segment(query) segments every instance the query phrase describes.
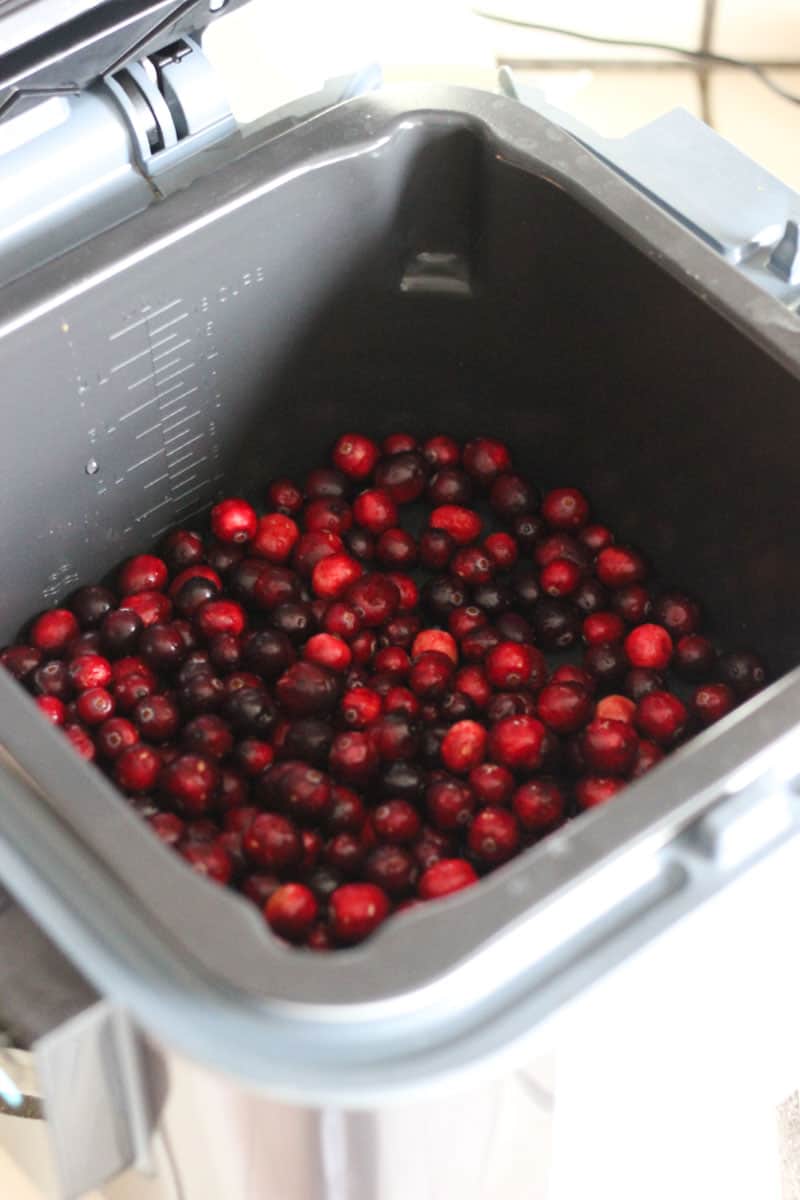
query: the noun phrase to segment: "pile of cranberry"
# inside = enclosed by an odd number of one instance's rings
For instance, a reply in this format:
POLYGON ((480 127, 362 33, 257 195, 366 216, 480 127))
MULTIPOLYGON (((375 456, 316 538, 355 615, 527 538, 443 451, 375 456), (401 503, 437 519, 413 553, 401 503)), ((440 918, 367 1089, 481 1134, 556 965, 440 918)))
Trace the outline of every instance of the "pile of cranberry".
POLYGON ((329 466, 311 471, 302 488, 285 478, 268 485, 264 516, 243 498, 225 498, 211 511, 211 537, 180 528, 167 535, 157 555, 141 554, 125 562, 109 586, 87 586, 31 623, 24 642, 5 649, 0 657, 83 757, 97 761, 160 838, 209 879, 235 887, 261 908, 272 930, 290 942, 320 949, 357 943, 392 913, 463 889, 577 813, 607 801, 693 732, 719 719, 765 683, 764 665, 747 650, 720 655, 700 630, 700 609, 688 595, 649 588, 644 557, 591 519, 586 496, 570 486, 540 494, 528 479, 514 472, 508 447, 484 436, 461 446, 448 436, 391 435, 380 444, 353 432, 337 440, 329 466), (400 525, 404 506, 413 527, 414 535, 400 525))

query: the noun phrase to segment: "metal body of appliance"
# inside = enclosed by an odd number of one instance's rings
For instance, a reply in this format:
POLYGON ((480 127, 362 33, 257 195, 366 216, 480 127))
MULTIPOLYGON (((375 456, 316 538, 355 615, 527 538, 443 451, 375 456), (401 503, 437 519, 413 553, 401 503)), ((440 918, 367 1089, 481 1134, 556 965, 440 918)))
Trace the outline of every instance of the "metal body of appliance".
MULTIPOLYGON (((635 163, 509 98, 457 89, 403 90, 362 96, 307 120, 240 135, 217 104, 193 133, 177 71, 198 47, 190 38, 188 54, 168 53, 153 71, 118 65, 86 97, 100 105, 86 120, 125 131, 130 154, 104 190, 86 186, 97 233, 83 225, 77 186, 68 207, 28 205, 42 222, 28 229, 21 208, 0 256, 0 360, 2 375, 0 636, 12 637, 21 618, 204 510, 227 481, 255 490, 269 474, 303 468, 343 427, 495 430, 545 486, 569 469, 626 537, 647 542, 664 574, 701 593, 728 641, 758 640, 779 682, 631 787, 620 799, 549 838, 469 893, 392 922, 365 947, 321 959, 278 946, 252 907, 209 886, 157 843, 108 783, 35 718, 30 700, 0 677, 0 879, 13 898, 2 911, 2 1015, 30 1058, 9 1050, 5 1067, 24 1092, 43 1096, 57 1189, 69 1197, 110 1180, 108 1196, 344 1200, 529 1198, 546 1164, 553 1092, 548 1063, 555 1044, 574 1075, 593 1003, 594 1037, 612 1037, 601 1006, 604 995, 637 1044, 634 998, 646 996, 653 1027, 711 1055, 733 1016, 754 1018, 756 978, 770 991, 774 1035, 800 998, 793 965, 757 927, 738 927, 734 945, 720 907, 759 888, 772 937, 790 917, 798 851, 800 706, 796 476, 800 358, 791 239, 798 199, 736 155, 741 199, 721 232, 696 211, 685 228, 652 179, 635 184, 635 163), (698 929, 702 971, 671 996, 654 991, 660 952, 675 986, 676 934, 698 929), (762 197, 757 230, 736 228, 762 197), (136 142, 137 116, 144 115, 147 144, 136 142), (175 155, 194 136, 197 155, 175 155)), ((21 1161, 39 1162, 12 1102, 0 1122, 21 1161)), ((787 1058, 762 1082, 765 1092, 786 1082, 787 1058)), ((39 136, 70 140, 71 117, 39 136)), ((694 1057, 694 1092, 702 1094, 703 1069, 694 1057)), ((777 1045, 760 1032, 764 1065, 777 1045)))

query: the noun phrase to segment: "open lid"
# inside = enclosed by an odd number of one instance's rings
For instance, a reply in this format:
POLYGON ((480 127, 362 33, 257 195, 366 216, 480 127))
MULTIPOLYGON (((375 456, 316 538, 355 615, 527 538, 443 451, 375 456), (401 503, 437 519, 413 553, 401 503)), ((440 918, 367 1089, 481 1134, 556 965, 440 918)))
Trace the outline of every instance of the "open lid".
POLYGON ((181 35, 200 31, 218 15, 237 7, 244 0, 0 0, 0 120, 15 116, 46 96, 77 94, 101 78, 113 73, 132 60, 141 58, 165 46, 181 35))

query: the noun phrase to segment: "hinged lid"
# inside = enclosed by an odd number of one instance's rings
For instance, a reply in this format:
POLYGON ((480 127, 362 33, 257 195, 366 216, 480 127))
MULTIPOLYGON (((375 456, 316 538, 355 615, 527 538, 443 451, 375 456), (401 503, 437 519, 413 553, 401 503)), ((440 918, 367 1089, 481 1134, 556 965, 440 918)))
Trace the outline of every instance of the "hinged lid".
POLYGON ((101 78, 114 73, 131 60, 148 55, 175 41, 180 35, 200 31, 220 13, 237 7, 243 0, 0 0, 0 120, 20 112, 47 95, 76 95, 101 78))

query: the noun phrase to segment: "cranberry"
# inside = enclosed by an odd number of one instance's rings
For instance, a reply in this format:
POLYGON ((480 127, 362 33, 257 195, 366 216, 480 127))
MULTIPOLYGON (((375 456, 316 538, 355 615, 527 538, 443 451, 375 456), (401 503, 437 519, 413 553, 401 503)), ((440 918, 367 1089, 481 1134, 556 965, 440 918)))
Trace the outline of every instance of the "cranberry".
POLYGON ((291 516, 295 514, 301 509, 303 502, 303 495, 301 490, 291 479, 281 478, 271 482, 267 488, 266 499, 267 506, 271 509, 291 516))
POLYGON ((268 630, 260 630, 246 635, 242 642, 242 660, 249 668, 270 681, 281 675, 294 661, 294 653, 289 638, 282 631, 268 630))
POLYGON ((563 821, 566 811, 566 797, 563 790, 552 778, 541 778, 534 780, 529 780, 518 787, 511 798, 511 806, 519 824, 526 833, 538 836, 548 832, 557 827, 563 821))
POLYGON ((166 536, 160 547, 162 558, 171 573, 177 573, 185 568, 202 562, 204 555, 204 547, 202 538, 198 533, 183 529, 176 529, 166 536))
POLYGON ((205 672, 194 675, 181 684, 178 693, 178 699, 182 710, 187 713, 194 714, 216 711, 224 701, 225 691, 222 681, 217 677, 205 672))
POLYGON ((662 746, 671 744, 679 738, 685 727, 689 716, 684 705, 677 697, 666 691, 654 691, 643 697, 637 704, 636 723, 637 727, 644 736, 662 746))
POLYGON ((419 699, 406 687, 398 685, 390 688, 383 698, 383 711, 388 714, 395 713, 401 713, 412 718, 420 717, 421 705, 419 699))
POLYGON ((138 644, 139 636, 143 628, 143 622, 137 614, 130 610, 118 610, 108 614, 103 621, 101 629, 101 644, 106 653, 112 657, 126 654, 138 644))
POLYGON ((259 774, 271 764, 274 758, 274 751, 268 742, 255 738, 244 738, 235 745, 232 756, 235 765, 247 778, 253 778, 259 774))
POLYGON ((457 546, 466 546, 478 539, 481 535, 483 524, 479 515, 472 510, 456 504, 445 504, 434 509, 431 513, 429 519, 430 528, 442 530, 450 536, 457 546))
POLYGON ((69 665, 69 676, 74 688, 79 691, 98 687, 102 688, 110 683, 112 676, 111 664, 106 658, 95 654, 82 654, 72 660, 69 665))
POLYGON ((383 706, 381 698, 378 693, 368 688, 361 687, 347 691, 340 702, 340 710, 343 722, 351 729, 363 729, 377 719, 381 712, 383 706))
POLYGON ((578 534, 580 541, 595 555, 608 546, 614 544, 614 535, 606 526, 599 524, 592 524, 583 527, 578 534))
POLYGON ((125 596, 120 600, 120 609, 129 609, 137 614, 145 627, 168 621, 172 614, 172 604, 168 597, 157 591, 143 591, 125 596))
POLYGON ((365 861, 363 871, 365 878, 370 882, 380 887, 394 900, 401 898, 413 890, 419 874, 419 870, 415 859, 408 850, 396 845, 380 845, 371 851, 365 861))
POLYGON ((422 620, 418 613, 400 613, 383 626, 381 638, 386 645, 398 645, 410 650, 417 633, 421 630, 422 620))
POLYGON ((636 709, 635 702, 625 696, 612 694, 603 698, 595 707, 595 718, 633 723, 636 709))
POLYGON ((485 756, 487 737, 487 732, 483 726, 472 720, 461 720, 454 724, 448 731, 442 743, 441 750, 442 761, 447 769, 457 774, 466 774, 481 764, 485 756))
POLYGON ((329 916, 331 931, 338 942, 349 945, 362 941, 373 932, 389 914, 390 902, 382 888, 370 883, 351 883, 343 885, 335 890, 330 898, 329 907, 329 916))
POLYGON ((302 855, 302 842, 296 826, 288 819, 280 814, 270 813, 260 813, 243 833, 242 840, 243 850, 247 859, 257 865, 279 873, 298 865, 302 855))
POLYGON ((442 696, 449 688, 453 673, 453 662, 447 655, 438 651, 425 651, 414 662, 409 675, 409 686, 416 695, 427 699, 442 696))
POLYGON ((360 796, 350 789, 341 785, 333 785, 331 792, 331 805, 326 816, 325 823, 327 829, 331 834, 344 833, 360 834, 363 829, 366 819, 366 809, 360 796))
POLYGON ((93 761, 96 754, 96 750, 93 742, 87 731, 81 725, 68 723, 64 725, 63 730, 72 745, 73 749, 83 758, 87 761, 93 761))
MULTIPOLYGON (((269 733, 276 719, 276 713, 272 699, 264 689, 244 687, 229 693, 222 706, 223 715, 238 736, 262 737, 269 733)), ((208 708, 202 711, 213 711, 208 708)))
POLYGON ((376 673, 391 676, 396 682, 406 678, 411 666, 411 659, 406 650, 399 646, 389 645, 377 651, 373 659, 373 667, 376 673))
POLYGON ((204 603, 218 596, 220 591, 219 587, 211 580, 198 576, 187 580, 174 597, 175 609, 184 617, 191 617, 196 610, 204 603))
POLYGON ((704 725, 710 725, 728 714, 736 706, 737 698, 732 688, 723 683, 703 685, 695 689, 690 700, 691 709, 704 725))
POLYGON ((514 786, 514 779, 511 772, 497 764, 491 763, 481 763, 469 772, 468 783, 478 802, 484 805, 495 806, 505 805, 509 802, 514 786))
POLYGON ((376 836, 383 842, 400 845, 412 842, 418 837, 421 829, 420 817, 415 807, 406 800, 395 798, 379 805, 373 812, 373 824, 376 836))
POLYGON ((464 586, 460 581, 444 576, 439 576, 428 580, 423 588, 422 597, 424 604, 438 617, 446 618, 452 610, 463 607, 467 603, 464 586))
POLYGON ((456 544, 452 537, 442 529, 426 529, 420 537, 418 549, 421 564, 430 570, 442 570, 447 567, 456 549, 456 544))
POLYGON ((537 701, 537 715, 544 724, 558 734, 569 734, 577 731, 588 721, 592 708, 591 698, 584 688, 572 683, 550 683, 540 691, 537 701))
POLYGON ((150 591, 160 591, 164 589, 168 580, 168 571, 165 562, 158 557, 148 554, 141 554, 128 560, 120 570, 118 578, 118 587, 120 592, 124 594, 131 594, 150 591))
POLYGON ((350 643, 354 664, 359 665, 364 665, 370 661, 375 651, 376 645, 376 636, 369 630, 362 630, 350 643))
POLYGON ((346 833, 339 833, 330 838, 325 847, 325 861, 327 865, 335 869, 344 877, 351 878, 360 871, 367 852, 363 828, 358 834, 346 833))
POLYGON ((700 606, 694 599, 682 593, 676 592, 667 592, 658 597, 653 607, 654 620, 665 626, 674 639, 696 633, 700 623, 700 606))
POLYGON ((67 609, 51 609, 40 616, 33 624, 30 635, 30 640, 34 648, 48 655, 57 655, 65 651, 70 641, 78 635, 80 631, 78 622, 74 614, 67 609))
POLYGON ((353 504, 353 516, 357 524, 376 536, 397 525, 398 517, 397 505, 389 492, 381 489, 368 489, 357 496, 353 504))
POLYGON ((512 689, 542 682, 546 676, 546 667, 541 653, 531 646, 510 641, 504 641, 490 649, 485 658, 484 667, 487 679, 492 686, 498 689, 512 689))
POLYGON ((308 500, 331 497, 338 498, 346 498, 350 491, 350 482, 347 476, 339 470, 323 467, 312 470, 306 478, 304 491, 308 500))
POLYGON ((383 625, 394 616, 399 604, 399 593, 395 584, 384 576, 374 573, 365 575, 350 585, 344 596, 346 603, 354 608, 365 628, 370 629, 383 625))
POLYGON ((331 747, 329 758, 329 768, 336 777, 346 783, 359 785, 368 782, 376 773, 379 762, 378 754, 370 738, 362 732, 348 732, 336 736, 331 747))
POLYGON ((647 668, 634 668, 627 673, 624 680, 624 689, 628 696, 636 703, 644 696, 651 692, 664 689, 664 679, 657 671, 647 668))
POLYGON ((184 726, 181 739, 185 748, 193 753, 205 756, 216 761, 225 758, 233 748, 233 736, 228 724, 218 716, 211 714, 196 716, 184 726))
POLYGON ((410 503, 418 499, 425 490, 428 473, 426 461, 421 453, 414 451, 407 451, 394 454, 380 461, 375 469, 375 483, 378 488, 386 491, 397 504, 410 503))
POLYGON ((518 558, 518 549, 517 544, 511 535, 501 532, 496 532, 489 535, 484 542, 484 549, 494 568, 500 571, 508 571, 514 566, 518 558))
POLYGON ((161 770, 162 761, 158 751, 141 743, 126 746, 115 758, 113 772, 115 781, 121 789, 127 792, 139 793, 152 791, 156 784, 161 770))
POLYGON ((276 875, 263 872, 249 872, 241 883, 241 892, 260 909, 263 909, 270 897, 281 885, 280 881, 276 875))
POLYGON ((117 758, 123 751, 137 743, 140 735, 137 728, 132 722, 120 717, 111 717, 100 725, 95 734, 95 743, 100 756, 109 760, 117 758))
POLYGON ((304 529, 308 532, 315 532, 326 531, 334 535, 340 536, 345 533, 351 528, 353 521, 353 512, 345 500, 334 498, 313 500, 305 509, 303 515, 303 521, 304 529))
POLYGON ((36 698, 36 705, 50 723, 57 726, 63 726, 66 719, 66 706, 63 701, 52 695, 43 695, 36 698))
POLYGON ((452 574, 469 585, 475 586, 489 582, 492 578, 494 573, 492 561, 484 549, 477 546, 470 546, 458 550, 451 561, 450 568, 452 574))
POLYGON ((646 574, 646 567, 644 561, 638 552, 630 548, 614 546, 609 546, 602 550, 597 557, 595 569, 598 577, 603 584, 612 589, 616 589, 639 583, 643 580, 646 574))
POLYGON ((606 775, 626 775, 630 770, 636 755, 637 741, 636 733, 629 723, 606 719, 594 719, 585 729, 581 738, 581 745, 584 759, 590 771, 606 775))
POLYGON ((472 498, 473 490, 472 482, 464 471, 456 467, 444 467, 436 472, 430 480, 427 490, 427 500, 432 506, 447 505, 461 505, 469 503, 472 498))
POLYGON ((707 638, 696 633, 680 637, 675 647, 673 665, 674 669, 678 675, 685 679, 695 681, 701 680, 712 674, 716 659, 716 652, 712 644, 707 638))
POLYGON ((622 647, 614 644, 605 644, 587 647, 583 659, 583 666, 586 671, 593 675, 602 688, 609 688, 618 684, 624 676, 628 667, 627 659, 622 647))
POLYGON ((375 556, 375 538, 364 529, 353 527, 344 534, 342 549, 346 549, 351 555, 363 562, 371 562, 375 556))
POLYGON ((18 680, 23 681, 30 677, 43 660, 42 652, 33 646, 23 645, 7 647, 0 652, 0 664, 18 680))
POLYGON ((332 453, 332 459, 335 467, 350 479, 360 482, 370 476, 381 454, 377 444, 362 434, 348 433, 341 436, 335 444, 332 453))
POLYGON ((584 495, 575 488, 566 487, 555 489, 547 493, 543 499, 541 507, 542 515, 549 526, 554 529, 577 532, 587 523, 589 514, 589 505, 584 495))
POLYGON ((81 628, 85 630, 95 629, 101 624, 106 615, 116 607, 116 599, 113 593, 107 588, 99 586, 88 586, 80 589, 74 593, 70 600, 70 606, 78 621, 81 628))
POLYGON ((581 625, 578 611, 568 600, 543 597, 537 604, 533 613, 533 624, 537 639, 544 648, 556 650, 567 649, 577 641, 580 633, 581 625))
POLYGON ((475 883, 479 878, 468 860, 457 858, 441 858, 425 870, 418 883, 418 894, 424 900, 433 900, 440 899, 475 883))
POLYGON ((138 675, 131 675, 122 680, 114 686, 114 693, 117 709, 122 713, 132 713, 140 702, 155 693, 155 685, 150 678, 138 675))
POLYGON ((589 578, 582 580, 572 595, 572 600, 576 607, 582 615, 588 616, 606 609, 609 602, 607 591, 596 579, 589 578))
MULTIPOLYGON (((169 587, 169 597, 175 599, 186 583, 193 579, 202 578, 215 585, 218 590, 222 588, 222 580, 218 572, 206 564, 198 563, 198 564, 184 568, 173 579, 169 587)), ((263 562, 257 559, 259 571, 263 569, 263 562)))
POLYGON ((423 444, 422 451, 427 462, 434 468, 438 468, 457 465, 460 461, 461 451, 457 442, 452 438, 446 435, 434 435, 423 444))
POLYGON ((662 749, 654 743, 644 739, 640 739, 634 764, 631 774, 631 779, 637 779, 658 764, 665 757, 662 749))
POLYGON ((481 487, 489 488, 498 475, 511 471, 511 457, 508 449, 502 442, 486 437, 478 437, 467 444, 463 449, 462 462, 465 470, 481 487))
POLYGON ((644 624, 636 626, 627 636, 624 645, 627 656, 632 666, 660 670, 664 669, 669 665, 673 651, 672 638, 664 627, 656 624, 644 624))
POLYGON ((209 567, 221 576, 229 576, 233 570, 245 557, 244 545, 231 542, 225 542, 212 539, 207 547, 206 556, 209 567))
POLYGON ((306 947, 310 950, 317 952, 324 952, 334 949, 334 943, 329 927, 322 922, 318 922, 309 933, 305 943, 306 947))
POLYGON ((114 698, 104 687, 94 687, 86 690, 78 697, 75 705, 78 717, 83 724, 91 726, 98 725, 113 715, 116 707, 114 698))
POLYGON ((562 664, 554 670, 550 680, 551 683, 574 683, 581 687, 591 694, 596 689, 596 680, 594 676, 575 664, 562 664))
POLYGON ((361 621, 355 610, 350 606, 342 602, 335 602, 327 606, 322 622, 323 630, 348 642, 361 631, 361 621))
POLYGON ((625 786, 624 781, 616 777, 593 776, 587 776, 577 781, 575 788, 575 793, 579 806, 583 809, 595 807, 607 802, 625 786))
POLYGON ((357 560, 348 554, 336 553, 319 560, 312 572, 312 587, 315 595, 329 599, 343 595, 352 584, 363 575, 363 568, 357 560))
POLYGON ((233 865, 231 857, 221 845, 214 843, 190 843, 184 845, 180 851, 181 855, 197 873, 220 885, 225 885, 230 881, 233 871, 233 865))
POLYGON ((583 570, 588 571, 591 567, 591 555, 583 544, 569 533, 563 532, 557 532, 546 537, 535 546, 534 556, 536 563, 540 570, 553 561, 559 559, 565 559, 574 563, 583 570))
POLYGON ((533 568, 527 565, 522 565, 516 572, 512 582, 513 596, 515 605, 527 612, 532 611, 541 596, 541 590, 538 572, 533 568))
POLYGON ((630 625, 636 625, 646 621, 652 611, 652 603, 649 591, 642 584, 632 584, 618 589, 612 593, 610 603, 614 612, 630 625))
POLYGON ((222 543, 243 543, 253 538, 256 532, 258 519, 255 511, 250 504, 239 498, 226 498, 211 509, 211 526, 214 536, 222 543))
POLYGON ((268 899, 264 907, 264 914, 269 925, 276 934, 290 941, 297 942, 302 941, 306 938, 318 917, 319 907, 316 898, 310 888, 300 883, 287 883, 277 888, 268 899))
POLYGON ((315 823, 324 819, 332 807, 332 789, 327 775, 303 762, 290 762, 279 776, 275 791, 279 806, 291 818, 301 823, 315 823))
MULTIPOLYGON (((154 624, 144 630, 139 641, 139 651, 146 664, 157 672, 167 672, 175 670, 186 655, 186 647, 180 633, 174 624, 154 624)), ((203 605, 201 611, 207 606, 203 605)))
POLYGON ((238 808, 244 807, 249 798, 249 789, 246 780, 237 772, 229 767, 221 767, 219 771, 219 778, 214 799, 214 807, 224 812, 238 808))
POLYGON ((281 513, 270 513, 258 519, 256 530, 252 537, 251 553, 277 564, 283 564, 288 561, 300 537, 300 531, 295 521, 281 513))
POLYGON ((258 809, 251 805, 245 805, 232 808, 225 811, 223 818, 223 827, 225 831, 237 832, 243 834, 247 829, 258 814, 258 809))
POLYGON ((486 709, 486 716, 489 724, 493 725, 507 717, 523 715, 536 715, 536 702, 532 694, 528 691, 517 691, 515 692, 498 692, 493 695, 486 709))
POLYGON ((200 816, 208 811, 218 780, 218 771, 211 760, 198 754, 181 754, 164 767, 159 776, 159 787, 164 796, 174 803, 182 814, 190 816, 200 816))
POLYGON ((596 646, 621 641, 625 634, 625 626, 621 617, 612 612, 597 612, 585 617, 582 627, 583 639, 588 646, 596 646))
POLYGON ((471 790, 465 782, 450 778, 435 779, 428 786, 426 792, 426 805, 431 820, 436 828, 444 832, 451 832, 467 825, 476 807, 476 800, 471 790))
POLYGON ((467 696, 475 709, 481 710, 485 708, 491 697, 491 687, 482 669, 478 666, 466 666, 456 673, 453 680, 453 687, 459 692, 467 696))
POLYGON ((490 758, 513 770, 537 770, 541 765, 545 730, 541 722, 531 716, 521 715, 506 717, 498 721, 490 731, 488 745, 490 758))
POLYGON ((469 849, 483 867, 493 867, 499 865, 515 855, 519 847, 520 837, 518 824, 514 815, 505 808, 486 807, 477 813, 470 825, 468 836, 469 849))
POLYGON ((404 432, 396 432, 387 436, 382 443, 382 449, 384 454, 388 456, 415 451, 418 447, 417 439, 411 434, 404 432))
POLYGON ((541 517, 532 513, 525 513, 513 518, 510 523, 512 535, 521 551, 530 551, 534 549, 544 530, 544 523, 541 517))
POLYGON ((157 812, 147 818, 148 823, 162 842, 171 847, 177 847, 184 837, 186 828, 184 821, 175 814, 171 813, 157 812))
POLYGON ((337 685, 334 677, 328 670, 309 662, 298 662, 289 667, 279 678, 275 686, 276 698, 285 712, 292 716, 305 716, 328 712, 334 707, 337 697, 337 685))
POLYGON ((563 597, 571 595, 577 590, 582 578, 582 569, 568 559, 560 559, 556 558, 542 568, 540 579, 542 588, 546 595, 553 597, 563 597))
POLYGON ((766 670, 762 661, 752 652, 739 650, 721 655, 718 662, 718 673, 721 680, 731 688, 740 700, 750 696, 762 688, 766 682, 766 670))

